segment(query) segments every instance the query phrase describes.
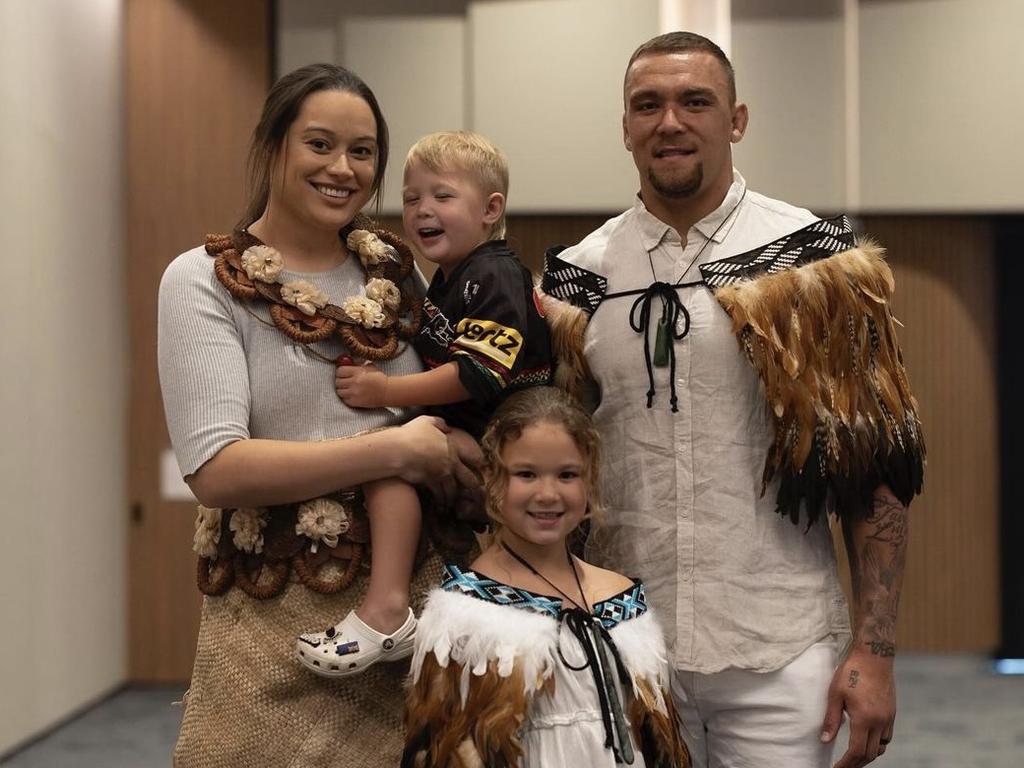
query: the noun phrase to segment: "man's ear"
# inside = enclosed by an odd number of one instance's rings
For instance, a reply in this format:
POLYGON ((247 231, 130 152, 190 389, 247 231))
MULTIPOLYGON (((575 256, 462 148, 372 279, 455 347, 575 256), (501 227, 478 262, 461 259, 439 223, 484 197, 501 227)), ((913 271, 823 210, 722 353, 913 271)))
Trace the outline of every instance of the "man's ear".
POLYGON ((484 222, 488 224, 493 224, 499 220, 505 211, 505 196, 497 191, 489 195, 487 199, 484 215, 484 222))
POLYGON ((624 112, 622 118, 622 123, 623 137, 624 145, 627 151, 632 152, 632 147, 630 139, 628 134, 626 122, 626 116, 624 112))
POLYGON ((732 128, 730 138, 731 143, 737 143, 743 139, 749 120, 749 113, 746 103, 738 103, 733 110, 732 121, 732 128))

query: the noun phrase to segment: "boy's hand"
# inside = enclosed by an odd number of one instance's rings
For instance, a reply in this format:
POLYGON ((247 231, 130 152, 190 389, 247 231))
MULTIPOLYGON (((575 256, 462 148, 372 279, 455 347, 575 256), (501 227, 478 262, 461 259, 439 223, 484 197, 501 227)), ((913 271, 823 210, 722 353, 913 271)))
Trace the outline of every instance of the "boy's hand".
POLYGON ((338 396, 350 407, 373 408, 385 406, 385 394, 387 386, 387 376, 371 363, 367 362, 361 365, 351 364, 351 359, 342 359, 336 371, 335 386, 338 396))

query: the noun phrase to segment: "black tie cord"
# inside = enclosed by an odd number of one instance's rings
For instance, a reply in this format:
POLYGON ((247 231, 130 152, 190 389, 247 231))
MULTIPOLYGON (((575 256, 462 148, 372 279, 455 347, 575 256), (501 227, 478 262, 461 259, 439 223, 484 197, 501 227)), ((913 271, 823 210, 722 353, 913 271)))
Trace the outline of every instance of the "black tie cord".
POLYGON ((632 685, 617 648, 608 631, 598 618, 578 607, 562 609, 558 619, 578 640, 587 660, 581 665, 575 666, 567 660, 562 648, 560 630, 557 647, 558 657, 569 670, 580 671, 589 668, 597 690, 605 732, 604 747, 612 751, 617 764, 633 765, 635 757, 622 706, 613 676, 613 664, 621 685, 627 690, 632 685))
POLYGON ((566 556, 573 573, 583 605, 567 594, 503 541, 500 545, 518 562, 564 597, 572 607, 562 609, 559 614, 558 637, 556 647, 560 661, 570 670, 581 671, 590 668, 598 694, 605 734, 605 748, 611 749, 617 764, 633 765, 635 757, 622 706, 612 675, 610 653, 620 682, 627 691, 632 683, 611 636, 598 617, 594 615, 586 598, 575 564, 567 545, 566 556), (561 627, 563 623, 579 642, 585 655, 584 664, 575 667, 566 659, 561 644, 561 627))
POLYGON ((649 336, 650 319, 653 300, 657 297, 662 300, 662 312, 658 325, 665 328, 673 342, 668 344, 668 350, 670 367, 671 401, 672 412, 678 412, 678 400, 676 386, 676 359, 674 342, 683 339, 688 334, 690 327, 690 314, 678 296, 677 289, 702 284, 698 282, 682 284, 672 284, 656 281, 645 289, 618 292, 607 294, 605 300, 613 298, 636 295, 637 297, 630 311, 630 325, 633 330, 643 335, 645 363, 649 382, 646 406, 652 409, 655 387, 649 336), (680 313, 684 321, 683 329, 677 333, 676 328, 680 313))

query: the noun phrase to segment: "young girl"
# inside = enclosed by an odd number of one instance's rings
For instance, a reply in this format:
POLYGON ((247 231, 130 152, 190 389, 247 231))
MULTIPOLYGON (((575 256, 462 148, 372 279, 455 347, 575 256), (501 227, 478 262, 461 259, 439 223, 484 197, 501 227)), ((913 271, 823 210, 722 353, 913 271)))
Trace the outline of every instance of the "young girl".
POLYGON ((646 603, 643 584, 584 562, 571 554, 566 540, 583 520, 600 516, 596 470, 599 459, 598 436, 588 416, 561 390, 539 387, 514 394, 498 409, 483 439, 487 510, 498 526, 493 541, 467 571, 448 564, 441 587, 432 591, 421 619, 415 645, 406 713, 407 740, 402 766, 614 766, 620 764, 661 768, 687 768, 689 760, 668 690, 668 667, 661 629, 646 603))

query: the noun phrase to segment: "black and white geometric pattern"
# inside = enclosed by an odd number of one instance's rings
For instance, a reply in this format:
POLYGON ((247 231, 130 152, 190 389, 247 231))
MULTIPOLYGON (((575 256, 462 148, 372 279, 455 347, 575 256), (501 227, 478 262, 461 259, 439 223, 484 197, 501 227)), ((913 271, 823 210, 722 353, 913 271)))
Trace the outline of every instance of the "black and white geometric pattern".
POLYGON ((564 246, 557 246, 548 249, 545 256, 545 265, 540 288, 547 294, 579 308, 592 315, 600 304, 607 290, 607 279, 595 273, 577 267, 559 258, 557 254, 564 250, 564 246))
MULTIPOLYGON (((551 616, 557 620, 565 603, 560 599, 538 594, 481 576, 471 570, 463 570, 453 564, 445 564, 441 587, 445 592, 456 592, 498 605, 513 607, 551 616)), ((647 613, 648 607, 644 586, 641 582, 635 582, 632 586, 615 595, 593 605, 593 615, 599 619, 607 630, 622 622, 647 613)))
POLYGON ((828 219, 821 219, 799 230, 770 243, 742 254, 702 265, 700 269, 705 284, 713 289, 743 281, 764 273, 774 273, 836 254, 854 247, 855 235, 849 220, 844 214, 828 219))
POLYGON ((625 590, 620 594, 599 602, 593 606, 594 615, 599 619, 606 629, 610 629, 619 623, 647 613, 648 608, 645 590, 643 583, 636 582, 632 587, 625 590))

